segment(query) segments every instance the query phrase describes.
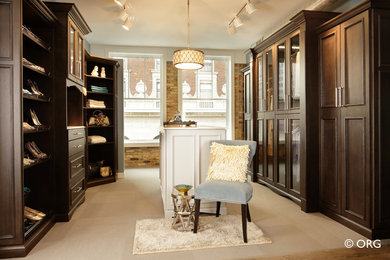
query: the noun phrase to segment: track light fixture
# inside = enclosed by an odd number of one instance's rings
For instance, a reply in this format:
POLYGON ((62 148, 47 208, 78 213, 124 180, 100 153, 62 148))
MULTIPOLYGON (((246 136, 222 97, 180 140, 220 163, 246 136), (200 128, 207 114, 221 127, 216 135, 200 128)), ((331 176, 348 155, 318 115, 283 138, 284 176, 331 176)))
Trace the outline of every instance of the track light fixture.
POLYGON ((241 17, 240 19, 237 15, 234 19, 233 23, 236 28, 237 28, 243 25, 243 23, 241 19, 241 17))
POLYGON ((232 35, 236 33, 236 29, 235 26, 232 25, 228 25, 227 30, 230 35, 232 35))
POLYGON ((127 1, 128 0, 114 0, 115 3, 119 6, 123 8, 124 8, 127 1))
POLYGON ((129 31, 132 25, 131 20, 130 22, 129 16, 128 19, 127 17, 125 21, 122 25, 122 26, 125 30, 129 31))
POLYGON ((245 7, 248 14, 251 14, 257 10, 257 9, 254 5, 254 4, 249 1, 251 0, 247 0, 246 6, 245 7))
POLYGON ((240 16, 245 9, 248 14, 251 14, 257 10, 257 9, 253 3, 252 4, 251 0, 247 0, 245 4, 243 6, 237 13, 233 19, 229 22, 227 29, 229 34, 231 35, 235 33, 237 28, 243 25, 243 22, 239 16, 240 16))

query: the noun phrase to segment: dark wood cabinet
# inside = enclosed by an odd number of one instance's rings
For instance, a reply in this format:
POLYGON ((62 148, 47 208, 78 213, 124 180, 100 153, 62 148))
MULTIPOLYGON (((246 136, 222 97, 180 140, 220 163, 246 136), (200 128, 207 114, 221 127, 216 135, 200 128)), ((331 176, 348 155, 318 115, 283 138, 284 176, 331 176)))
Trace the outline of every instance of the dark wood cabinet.
POLYGON ((56 129, 56 144, 57 156, 55 161, 57 177, 57 186, 56 221, 69 221, 72 215, 80 204, 86 199, 84 197, 86 184, 85 173, 86 165, 85 161, 86 139, 83 112, 83 95, 87 93, 84 89, 84 35, 88 34, 91 30, 74 4, 70 3, 49 2, 45 2, 48 6, 58 18, 58 23, 55 36, 55 44, 57 48, 56 55, 55 77, 56 89, 56 102, 55 107, 56 129), (82 186, 79 182, 83 182, 82 186))
POLYGON ((336 13, 312 11, 302 11, 292 18, 290 23, 262 42, 252 50, 255 54, 254 65, 254 91, 255 103, 253 108, 255 117, 254 132, 258 147, 255 163, 256 181, 269 187, 276 192, 290 198, 301 206, 304 211, 314 211, 318 209, 318 116, 317 65, 317 36, 315 32, 316 27, 337 15, 336 13))
POLYGON ((0 1, 0 88, 2 92, 0 96, 0 136, 1 140, 0 153, 0 217, 0 258, 25 256, 49 230, 54 225, 55 207, 55 183, 56 179, 54 163, 56 152, 54 139, 55 129, 54 105, 55 101, 55 86, 53 78, 54 64, 54 34, 57 18, 42 1, 37 0, 9 1, 0 1), (46 215, 40 219, 32 219, 28 212, 26 207, 42 212, 46 215), (34 142, 39 149, 31 149, 30 142, 34 142), (43 157, 36 158, 37 153, 43 157), (41 152, 46 153, 45 158, 41 152))
POLYGON ((243 99, 244 105, 244 140, 253 140, 253 91, 252 80, 253 82, 252 75, 252 63, 249 64, 251 65, 249 65, 243 69, 242 68, 243 77, 244 101, 243 99))
POLYGON ((96 144, 88 143, 86 151, 87 156, 86 161, 88 165, 103 161, 103 166, 110 167, 111 171, 110 176, 102 177, 99 171, 93 173, 90 168, 87 171, 87 187, 91 187, 116 181, 117 169, 117 124, 116 113, 117 91, 117 71, 119 64, 115 60, 92 56, 87 53, 85 58, 86 62, 85 88, 88 92, 83 102, 84 124, 86 127, 87 136, 101 136, 107 139, 105 143, 96 144), (102 113, 109 118, 110 124, 105 126, 89 124, 89 119, 98 113, 102 113), (98 102, 104 102, 104 108, 90 106, 89 99, 98 102), (98 76, 90 74, 95 68, 98 68, 98 76), (106 75, 102 76, 103 69, 106 75))
POLYGON ((380 101, 389 99, 388 85, 381 80, 382 72, 388 73, 389 66, 383 63, 380 54, 389 47, 383 47, 389 42, 390 28, 383 17, 390 17, 390 4, 383 1, 367 1, 330 21, 319 28, 319 87, 320 109, 319 113, 320 121, 319 137, 320 149, 319 159, 320 181, 320 210, 326 214, 370 238, 382 238, 390 236, 390 215, 380 210, 389 205, 390 195, 382 187, 390 187, 389 178, 383 177, 389 173, 388 167, 377 163, 383 159, 383 154, 388 154, 387 147, 383 147, 381 143, 389 143, 390 137, 383 130, 388 123, 383 121, 383 117, 389 110, 389 103, 380 101))

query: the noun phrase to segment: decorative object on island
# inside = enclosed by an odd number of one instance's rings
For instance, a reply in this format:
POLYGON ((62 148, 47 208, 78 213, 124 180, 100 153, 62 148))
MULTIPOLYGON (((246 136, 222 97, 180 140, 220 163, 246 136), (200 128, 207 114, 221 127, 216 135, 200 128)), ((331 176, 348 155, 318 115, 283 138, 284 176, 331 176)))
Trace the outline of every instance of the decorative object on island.
POLYGON ((173 63, 175 67, 179 69, 190 70, 194 70, 201 69, 204 65, 204 54, 202 51, 194 49, 190 49, 190 31, 189 10, 189 0, 187 0, 187 31, 188 35, 187 40, 187 47, 186 49, 176 50, 173 55, 173 63))
POLYGON ((196 127, 197 126, 197 122, 189 120, 189 121, 176 122, 174 121, 165 122, 163 123, 164 127, 170 127, 187 126, 192 126, 196 127))

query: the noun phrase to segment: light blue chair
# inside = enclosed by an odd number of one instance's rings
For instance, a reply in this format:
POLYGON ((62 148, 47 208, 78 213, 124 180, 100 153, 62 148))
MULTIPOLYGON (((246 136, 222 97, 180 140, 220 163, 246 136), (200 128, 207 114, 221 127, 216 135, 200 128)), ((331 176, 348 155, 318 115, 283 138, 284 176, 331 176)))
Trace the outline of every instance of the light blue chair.
POLYGON ((193 232, 197 234, 198 222, 199 224, 200 204, 201 200, 215 201, 217 202, 216 217, 219 217, 221 202, 230 203, 241 204, 241 205, 243 236, 244 242, 247 243, 247 219, 250 223, 251 221, 248 202, 252 197, 253 191, 252 185, 248 181, 248 176, 250 172, 251 163, 256 151, 256 142, 254 141, 219 140, 215 141, 210 141, 210 145, 214 142, 226 145, 232 145, 236 146, 249 145, 250 150, 248 158, 247 178, 247 182, 239 182, 216 180, 207 181, 195 188, 195 219, 193 232))

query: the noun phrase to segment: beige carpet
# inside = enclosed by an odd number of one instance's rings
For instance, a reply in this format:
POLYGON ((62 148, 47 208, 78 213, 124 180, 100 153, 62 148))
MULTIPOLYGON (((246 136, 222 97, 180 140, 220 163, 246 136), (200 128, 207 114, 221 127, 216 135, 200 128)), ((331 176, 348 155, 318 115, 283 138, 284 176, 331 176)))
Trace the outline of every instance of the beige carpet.
POLYGON ((135 234, 133 248, 133 254, 142 254, 166 252, 189 250, 208 248, 226 247, 272 243, 270 239, 264 235, 261 229, 252 222, 248 222, 247 228, 248 238, 248 243, 243 242, 241 215, 228 215, 217 218, 214 216, 200 216, 199 221, 198 233, 194 234, 191 232, 182 232, 176 231, 171 228, 172 220, 163 218, 159 219, 143 219, 136 222, 135 234))

